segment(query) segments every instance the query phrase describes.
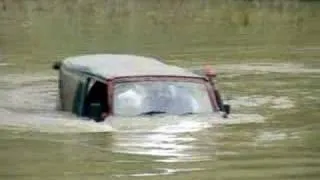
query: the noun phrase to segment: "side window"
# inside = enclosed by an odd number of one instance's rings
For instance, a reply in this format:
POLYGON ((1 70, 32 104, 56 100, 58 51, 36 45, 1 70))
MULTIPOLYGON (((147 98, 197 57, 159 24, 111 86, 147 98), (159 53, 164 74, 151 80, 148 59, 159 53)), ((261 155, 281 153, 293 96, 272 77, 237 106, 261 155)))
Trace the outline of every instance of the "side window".
POLYGON ((72 111, 76 114, 81 116, 83 112, 83 107, 85 99, 86 94, 86 89, 87 81, 84 79, 80 79, 77 84, 76 87, 76 89, 74 95, 73 105, 73 109, 72 111))
POLYGON ((100 120, 99 118, 101 117, 102 113, 110 111, 109 110, 107 99, 108 95, 107 90, 107 84, 103 82, 97 81, 93 79, 92 79, 88 81, 87 80, 86 93, 85 97, 83 115, 90 118, 95 119, 96 121, 100 120))

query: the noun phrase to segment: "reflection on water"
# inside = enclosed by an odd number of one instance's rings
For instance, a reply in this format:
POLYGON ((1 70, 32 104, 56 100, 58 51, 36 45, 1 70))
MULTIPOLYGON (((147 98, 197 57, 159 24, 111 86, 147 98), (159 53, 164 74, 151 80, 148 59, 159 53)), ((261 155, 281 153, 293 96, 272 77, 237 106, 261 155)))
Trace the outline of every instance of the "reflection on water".
POLYGON ((159 169, 155 169, 159 172, 149 173, 139 173, 127 175, 123 175, 119 174, 120 175, 114 175, 114 177, 122 177, 126 176, 135 177, 154 176, 160 176, 169 175, 173 175, 177 173, 189 172, 202 171, 206 170, 207 169, 199 168, 193 168, 177 169, 173 169, 161 168, 157 168, 159 169))

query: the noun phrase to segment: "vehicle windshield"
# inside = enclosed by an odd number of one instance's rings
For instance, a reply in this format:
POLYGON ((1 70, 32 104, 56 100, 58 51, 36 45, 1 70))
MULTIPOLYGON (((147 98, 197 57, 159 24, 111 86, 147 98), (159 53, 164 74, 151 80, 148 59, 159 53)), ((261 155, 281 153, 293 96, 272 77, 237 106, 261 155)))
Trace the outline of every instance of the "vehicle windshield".
POLYGON ((186 114, 205 113, 209 113, 213 111, 207 88, 205 84, 192 82, 174 81, 140 81, 136 82, 124 82, 115 84, 114 101, 114 114, 122 116, 146 115, 149 114, 166 114, 179 115, 186 114))

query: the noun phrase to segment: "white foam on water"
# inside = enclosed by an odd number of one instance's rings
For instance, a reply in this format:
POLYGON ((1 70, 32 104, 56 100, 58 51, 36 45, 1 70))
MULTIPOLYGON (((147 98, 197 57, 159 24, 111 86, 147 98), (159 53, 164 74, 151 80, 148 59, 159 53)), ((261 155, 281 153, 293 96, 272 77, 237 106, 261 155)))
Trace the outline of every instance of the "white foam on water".
POLYGON ((1 81, 6 82, 12 84, 18 85, 22 85, 26 84, 33 85, 33 83, 49 81, 57 81, 58 79, 57 75, 50 75, 42 73, 35 73, 31 74, 8 74, 4 76, 1 77, 1 81))
POLYGON ((277 97, 279 98, 274 98, 272 101, 272 108, 279 109, 289 109, 294 107, 294 103, 287 97, 277 97))
POLYGON ((152 132, 163 133, 168 133, 172 134, 177 133, 184 133, 189 132, 187 133, 194 132, 201 131, 201 130, 212 127, 210 124, 210 121, 194 121, 190 120, 192 121, 183 121, 176 123, 178 124, 171 125, 167 125, 161 126, 153 130, 152 131, 152 132))
POLYGON ((228 103, 232 105, 232 107, 238 108, 245 107, 257 107, 265 105, 269 105, 269 107, 277 109, 289 109, 294 107, 294 103, 289 97, 285 96, 267 96, 257 95, 254 95, 250 96, 242 96, 236 97, 232 99, 228 100, 228 103))
POLYGON ((58 112, 56 109, 57 96, 58 92, 57 77, 41 73, 37 73, 33 74, 10 74, 1 77, 1 82, 6 87, 10 87, 0 92, 1 101, 0 104, 0 128, 7 128, 24 131, 48 132, 53 133, 68 133, 91 132, 107 132, 114 131, 110 124, 104 123, 97 123, 93 121, 84 120, 67 113, 58 112))
POLYGON ((147 133, 145 132, 151 133, 172 134, 176 134, 198 132, 212 127, 216 124, 229 124, 252 123, 259 123, 264 122, 265 117, 258 114, 235 114, 231 113, 228 118, 223 118, 221 113, 215 113, 211 114, 201 115, 179 116, 153 116, 147 117, 125 118, 109 118, 114 128, 123 133, 147 133))
POLYGON ((203 171, 207 169, 203 168, 181 168, 177 169, 165 168, 157 168, 158 170, 162 170, 162 172, 158 173, 148 173, 132 174, 128 176, 140 177, 147 176, 152 176, 167 175, 171 175, 181 172, 186 172, 203 171))
POLYGON ((230 118, 222 118, 221 114, 217 114, 205 116, 183 116, 178 117, 174 116, 170 117, 152 117, 136 119, 131 118, 129 123, 126 119, 119 119, 120 123, 136 124, 130 130, 129 126, 121 126, 126 128, 124 129, 118 125, 117 133, 113 136, 115 144, 112 149, 113 152, 129 154, 158 156, 156 157, 161 157, 161 159, 154 160, 158 162, 186 162, 207 161, 212 159, 212 155, 216 155, 216 152, 203 152, 199 153, 198 149, 202 147, 196 143, 203 143, 208 145, 215 144, 204 142, 207 140, 210 142, 214 141, 214 135, 215 131, 214 127, 218 125, 242 124, 245 123, 264 123, 264 117, 256 114, 233 114, 228 117, 230 118), (156 124, 153 126, 150 124, 156 124))
MULTIPOLYGON (((156 162, 175 163, 182 162, 197 162, 212 161, 212 157, 210 156, 201 155, 197 155, 195 156, 186 156, 172 157, 161 159, 153 160, 156 162)), ((218 153, 213 153, 216 154, 218 153)))
POLYGON ((115 130, 108 124, 106 123, 97 123, 93 121, 86 120, 82 120, 78 118, 73 116, 52 114, 46 114, 48 115, 40 114, 30 114, 22 113, 22 114, 15 112, 5 111, 1 110, 0 112, 2 119, 0 122, 0 128, 17 130, 24 131, 40 132, 51 133, 69 133, 92 132, 111 132, 115 130))
POLYGON ((291 139, 299 139, 301 138, 298 132, 289 132, 281 131, 277 130, 279 131, 264 131, 260 132, 258 136, 257 136, 255 140, 257 144, 261 145, 266 146, 272 145, 274 142, 279 141, 291 139))
POLYGON ((288 73, 292 74, 309 73, 320 73, 320 69, 312 68, 308 68, 303 65, 304 64, 283 63, 251 63, 247 64, 225 64, 221 65, 213 66, 219 72, 225 72, 233 74, 235 74, 235 72, 242 73, 288 73))
POLYGON ((0 67, 3 66, 10 66, 12 64, 6 63, 1 63, 0 61, 0 67))
POLYGON ((115 143, 113 147, 113 152, 129 154, 148 155, 162 157, 186 157, 195 156, 193 152, 196 147, 191 144, 198 140, 189 134, 190 133, 200 131, 203 129, 210 127, 208 122, 201 122, 198 118, 187 116, 183 117, 173 116, 165 116, 161 117, 157 116, 149 116, 151 117, 131 118, 128 119, 124 118, 119 119, 119 124, 114 125, 116 126, 118 131, 113 137, 115 138, 115 143), (128 123, 128 126, 123 125, 128 123))
POLYGON ((177 138, 177 136, 176 135, 160 134, 149 134, 151 135, 141 136, 134 139, 135 143, 133 143, 129 141, 116 144, 120 147, 124 147, 128 148, 132 147, 147 148, 157 148, 161 147, 163 149, 171 149, 182 150, 190 148, 191 147, 184 145, 180 144, 176 144, 174 143, 178 141, 181 142, 188 142, 196 140, 193 138, 177 138))
POLYGON ((178 168, 174 169, 170 168, 157 168, 151 171, 155 171, 157 172, 152 172, 138 173, 134 173, 126 175, 124 174, 112 175, 115 177, 142 177, 159 176, 174 175, 174 174, 182 172, 189 172, 200 171, 204 171, 208 169, 204 168, 178 168))
POLYGON ((208 121, 204 120, 197 116, 147 116, 143 117, 127 117, 111 118, 108 120, 112 122, 113 127, 117 129, 122 132, 136 133, 140 132, 159 133, 167 133, 171 134, 176 133, 191 132, 195 132, 208 127, 208 121))
MULTIPOLYGON (((148 155, 156 156, 161 157, 188 157, 189 155, 188 151, 190 151, 194 149, 191 143, 196 140, 194 138, 176 135, 150 134, 145 134, 137 135, 133 138, 129 135, 121 138, 115 137, 115 143, 113 149, 114 152, 121 153, 129 154, 148 155)), ((117 134, 114 136, 122 136, 117 134)))
POLYGON ((245 114, 236 113, 232 114, 229 114, 228 118, 227 118, 220 120, 216 120, 212 121, 213 125, 215 124, 226 125, 246 124, 250 123, 264 123, 266 117, 259 114, 245 114))
POLYGON ((306 96, 305 99, 314 100, 318 100, 320 97, 310 96, 306 96))
POLYGON ((34 110, 41 111, 55 111, 56 105, 57 93, 57 89, 55 84, 47 84, 43 85, 38 85, 22 87, 16 88, 11 90, 7 90, 6 95, 3 99, 1 106, 13 109, 20 110, 24 109, 28 111, 34 110))
POLYGON ((261 106, 267 103, 271 100, 272 97, 268 96, 240 96, 238 97, 234 97, 233 99, 229 100, 228 101, 229 104, 232 104, 232 106, 238 108, 242 106, 250 107, 254 107, 261 106))

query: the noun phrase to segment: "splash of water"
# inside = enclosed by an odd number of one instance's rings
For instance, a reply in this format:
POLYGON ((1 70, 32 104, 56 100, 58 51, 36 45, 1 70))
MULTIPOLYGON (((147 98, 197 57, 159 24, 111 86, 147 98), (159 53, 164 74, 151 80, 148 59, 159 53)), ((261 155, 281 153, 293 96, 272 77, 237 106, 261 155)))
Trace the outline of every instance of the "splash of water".
POLYGON ((0 63, 0 67, 3 66, 9 66, 11 64, 5 63, 0 63))
POLYGON ((0 122, 0 128, 5 129, 24 131, 42 132, 51 133, 68 133, 91 132, 110 132, 114 130, 110 125, 106 124, 99 124, 93 121, 80 120, 79 118, 73 116, 54 114, 50 113, 46 114, 18 113, 5 110, 0 110, 0 113, 3 119, 0 122))
POLYGON ((1 88, 0 95, 1 100, 0 107, 0 115, 1 119, 0 124, 0 128, 5 129, 11 129, 23 131, 33 131, 42 132, 61 133, 92 132, 106 132, 113 131, 112 127, 104 122, 99 124, 95 122, 87 120, 82 120, 67 113, 58 112, 56 109, 57 91, 57 78, 53 76, 42 74, 26 75, 12 74, 1 77, 1 83, 6 89, 1 88))
POLYGON ((228 103, 232 104, 232 106, 236 108, 245 107, 257 107, 269 104, 269 105, 271 108, 280 109, 289 109, 294 107, 294 103, 289 97, 283 96, 278 97, 274 96, 268 96, 256 95, 253 95, 249 96, 243 96, 235 97, 232 99, 228 100, 228 103))

